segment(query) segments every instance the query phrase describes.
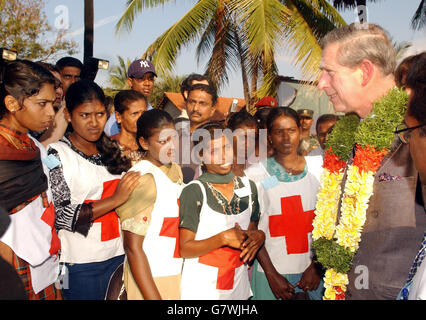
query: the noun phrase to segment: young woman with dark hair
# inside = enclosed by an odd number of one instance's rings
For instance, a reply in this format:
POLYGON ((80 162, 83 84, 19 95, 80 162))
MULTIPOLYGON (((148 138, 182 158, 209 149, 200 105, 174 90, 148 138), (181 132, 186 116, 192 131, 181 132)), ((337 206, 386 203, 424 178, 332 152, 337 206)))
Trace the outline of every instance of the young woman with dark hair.
POLYGON ((60 291, 55 289, 53 284, 58 278, 58 262, 57 255, 60 245, 54 226, 54 212, 48 178, 48 171, 41 161, 46 157, 46 151, 40 143, 28 135, 28 131, 43 131, 51 125, 55 114, 53 107, 55 99, 55 80, 51 73, 35 63, 24 60, 19 60, 12 62, 6 63, 0 71, 0 206, 6 210, 11 217, 11 223, 5 234, 0 239, 0 254, 18 273, 25 287, 27 298, 31 300, 47 299, 51 300, 57 298, 60 291))
POLYGON ((173 162, 175 150, 174 141, 177 136, 171 116, 165 111, 154 109, 143 113, 137 122, 137 141, 145 153, 143 160, 138 162, 131 170, 141 173, 140 184, 133 192, 128 201, 118 208, 117 212, 121 220, 126 258, 124 269, 124 284, 128 300, 139 300, 180 299, 180 282, 182 262, 177 249, 179 208, 178 201, 182 186, 182 173, 180 167, 173 162))
POLYGON ((234 162, 232 168, 232 170, 236 176, 244 176, 244 170, 248 168, 251 164, 249 160, 253 160, 252 156, 256 156, 256 142, 259 132, 256 121, 252 115, 246 111, 242 111, 231 114, 226 126, 233 132, 234 139, 233 143, 234 149, 234 162))
POLYGON ((115 115, 118 124, 120 124, 121 129, 118 134, 111 136, 111 138, 119 143, 123 155, 130 159, 133 165, 135 164, 143 158, 143 153, 140 149, 136 140, 137 125, 136 124, 138 119, 143 112, 147 110, 147 98, 139 92, 134 90, 124 90, 117 93, 114 99, 115 115))
POLYGON ((290 299, 295 297, 295 293, 304 292, 308 294, 310 299, 321 299, 322 291, 321 278, 311 257, 311 233, 322 162, 322 156, 310 157, 303 157, 297 153, 301 130, 299 117, 296 111, 287 107, 278 107, 271 110, 266 121, 269 142, 273 148, 274 152, 273 156, 257 164, 253 165, 245 171, 246 176, 255 181, 261 195, 259 199, 262 215, 259 222, 259 229, 264 231, 266 235, 265 246, 260 250, 254 263, 251 284, 254 295, 253 300, 290 299))
POLYGON ((72 84, 67 90, 65 115, 73 130, 62 139, 50 145, 48 151, 50 163, 50 176, 56 215, 55 223, 62 246, 60 258, 68 277, 67 286, 63 288, 64 297, 71 300, 78 299, 95 300, 104 299, 110 277, 118 265, 123 262, 124 252, 118 217, 114 210, 127 200, 133 190, 137 186, 139 173, 129 172, 121 178, 121 174, 130 168, 130 160, 122 156, 118 144, 106 136, 103 131, 106 120, 105 96, 101 88, 94 81, 82 80, 72 84))
POLYGON ((198 129, 202 136, 195 147, 202 143, 201 153, 203 174, 184 188, 180 197, 179 249, 181 255, 185 260, 182 272, 182 299, 203 300, 219 299, 223 300, 232 299, 248 299, 252 294, 250 287, 248 273, 248 263, 253 259, 264 240, 264 232, 256 230, 260 214, 256 187, 254 183, 246 178, 237 177, 231 170, 232 164, 232 144, 228 137, 221 132, 225 128, 219 123, 213 122, 202 125, 198 129))

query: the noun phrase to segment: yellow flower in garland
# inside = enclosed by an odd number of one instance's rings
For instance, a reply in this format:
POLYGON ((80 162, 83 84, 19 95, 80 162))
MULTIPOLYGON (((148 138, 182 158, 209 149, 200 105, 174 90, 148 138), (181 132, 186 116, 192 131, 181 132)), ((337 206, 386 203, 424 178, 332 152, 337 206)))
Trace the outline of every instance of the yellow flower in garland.
POLYGON ((344 294, 346 291, 346 287, 349 282, 346 274, 336 272, 334 269, 328 269, 325 274, 324 281, 325 292, 323 299, 326 300, 339 300, 344 299, 344 294))
POLYGON ((313 240, 323 237, 327 239, 331 239, 334 233, 335 223, 337 216, 337 208, 336 204, 340 197, 341 191, 340 186, 343 176, 343 172, 335 173, 331 173, 328 169, 324 168, 321 180, 324 182, 317 196, 318 205, 316 206, 315 217, 313 223, 314 228, 312 234, 313 240))
POLYGON ((369 201, 373 193, 374 176, 384 156, 389 150, 394 138, 393 129, 402 122, 409 96, 401 89, 391 89, 386 96, 374 103, 372 111, 362 123, 353 115, 347 115, 337 122, 332 133, 327 140, 329 147, 325 154, 323 167, 325 172, 321 178, 321 188, 317 197, 316 214, 313 224, 314 228, 312 232, 313 246, 317 253, 318 260, 327 269, 324 277, 325 299, 341 300, 345 298, 346 287, 349 283, 347 273, 351 267, 353 257, 359 247, 369 201), (352 164, 347 167, 347 176, 342 197, 341 184, 346 163, 350 158, 349 154, 353 147, 355 143, 355 156, 352 164), (341 201, 339 224, 335 225, 340 199, 341 201))

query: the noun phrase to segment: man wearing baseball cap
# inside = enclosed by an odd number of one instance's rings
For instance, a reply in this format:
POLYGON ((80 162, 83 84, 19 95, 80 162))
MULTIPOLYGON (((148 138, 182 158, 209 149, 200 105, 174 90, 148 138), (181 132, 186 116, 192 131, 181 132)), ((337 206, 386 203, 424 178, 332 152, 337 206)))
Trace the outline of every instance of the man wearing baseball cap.
MULTIPOLYGON (((142 59, 139 59, 132 62, 128 68, 127 81, 129 85, 132 89, 141 93, 148 99, 152 92, 154 85, 154 81, 156 76, 157 76, 154 65, 150 61, 142 59)), ((153 108, 148 103, 148 110, 153 108)))
POLYGON ((319 147, 319 142, 316 136, 310 132, 311 127, 313 123, 313 117, 314 111, 310 109, 301 109, 297 110, 298 116, 299 114, 301 129, 302 129, 301 133, 301 137, 299 145, 299 153, 302 155, 306 155, 315 149, 319 147))
MULTIPOLYGON (((146 97, 147 101, 153 90, 155 77, 157 76, 154 65, 150 61, 143 59, 137 59, 131 63, 127 71, 127 82, 132 90, 138 91, 146 97)), ((115 113, 113 113, 107 122, 105 126, 104 131, 108 136, 112 136, 118 134, 120 130, 115 117, 115 113)), ((149 110, 153 108, 148 101, 147 110, 149 110)))

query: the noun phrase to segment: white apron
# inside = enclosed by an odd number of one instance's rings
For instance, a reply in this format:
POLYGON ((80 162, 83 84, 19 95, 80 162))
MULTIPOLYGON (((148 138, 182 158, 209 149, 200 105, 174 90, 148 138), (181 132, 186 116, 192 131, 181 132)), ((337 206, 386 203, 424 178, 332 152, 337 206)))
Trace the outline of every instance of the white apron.
MULTIPOLYGON (((256 182, 258 190, 261 215, 258 228, 265 232, 265 247, 276 270, 281 274, 302 274, 311 263, 312 223, 316 202, 316 197, 320 186, 319 177, 321 173, 322 157, 316 156, 314 157, 305 157, 308 169, 305 177, 297 181, 291 182, 281 182, 276 179, 274 183, 269 182, 276 177, 271 177, 262 162, 253 165, 245 171, 247 176, 256 182)), ((259 263, 257 271, 264 272, 259 263)))
POLYGON ((143 159, 129 170, 139 172, 143 175, 149 173, 154 177, 157 193, 157 198, 154 205, 149 226, 143 242, 143 249, 147 257, 153 277, 160 277, 177 275, 181 274, 183 261, 180 257, 178 249, 179 221, 179 208, 178 201, 182 188, 179 184, 172 182, 162 170, 150 162, 143 159))
MULTIPOLYGON (((86 237, 77 232, 72 232, 62 229, 58 233, 61 243, 61 250, 60 261, 68 263, 81 263, 102 262, 117 256, 124 254, 119 218, 114 210, 95 220, 86 237)), ((49 145, 58 152, 62 164, 64 177, 71 193, 71 204, 79 204, 93 202, 111 196, 114 192, 122 176, 110 174, 104 166, 99 166, 90 162, 71 149, 66 143, 60 141, 49 145)))
MULTIPOLYGON (((54 226, 54 211, 50 186, 50 182, 48 181, 49 186, 46 192, 49 204, 47 208, 43 208, 43 201, 41 195, 36 199, 19 211, 9 216, 11 220, 10 224, 7 230, 0 240, 11 248, 17 256, 29 263, 33 290, 36 294, 56 281, 59 273, 59 260, 57 255, 60 245, 54 226)), ((37 140, 30 137, 35 143, 40 150, 41 159, 45 158, 47 154, 46 150, 37 140)), ((43 164, 43 169, 46 176, 49 177, 48 169, 43 164)))
MULTIPOLYGON (((202 256, 195 258, 188 258, 184 260, 181 285, 182 289, 181 300, 247 300, 252 294, 249 281, 248 272, 248 268, 239 257, 241 251, 227 247, 222 247, 202 256)), ((200 240, 208 238, 233 227, 238 223, 243 230, 247 230, 250 222, 252 208, 251 204, 252 200, 250 185, 247 178, 242 178, 244 185, 249 191, 249 207, 244 211, 235 215, 228 215, 222 214, 213 210, 208 206, 206 194, 203 184, 196 180, 190 183, 197 183, 201 188, 203 195, 203 202, 200 214, 200 220, 195 238, 195 240, 200 240)))

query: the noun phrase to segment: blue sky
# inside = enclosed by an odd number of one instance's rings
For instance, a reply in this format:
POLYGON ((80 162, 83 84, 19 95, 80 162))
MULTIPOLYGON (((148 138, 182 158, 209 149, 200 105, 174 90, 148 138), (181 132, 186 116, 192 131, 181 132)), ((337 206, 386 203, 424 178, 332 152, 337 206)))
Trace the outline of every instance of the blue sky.
MULTIPOLYGON (((126 7, 126 0, 94 0, 95 21, 94 44, 94 57, 110 60, 110 64, 117 64, 117 56, 128 57, 132 59, 141 55, 154 40, 191 8, 196 0, 179 0, 173 1, 164 7, 146 10, 137 16, 131 33, 124 31, 117 35, 114 28, 126 7)), ((410 41, 413 45, 407 54, 426 50, 426 31, 414 31, 410 29, 410 20, 420 1, 416 0, 383 0, 376 3, 368 3, 368 22, 377 23, 386 29, 397 42, 410 41)), ((63 9, 68 10, 69 21, 68 36, 79 44, 79 53, 74 56, 82 60, 83 52, 84 0, 46 0, 45 12, 50 24, 54 27, 59 21, 58 17, 64 13, 63 9)), ((195 44, 182 50, 178 58, 174 73, 178 75, 188 74, 192 72, 204 73, 205 61, 197 65, 194 52, 195 44)), ((281 50, 276 57, 280 75, 301 78, 301 72, 291 64, 292 52, 281 50)), ((229 97, 243 97, 241 74, 237 71, 230 75, 229 85, 222 90, 221 95, 229 97)), ((348 10, 340 13, 347 23, 353 22, 357 19, 355 12, 348 10)), ((100 69, 96 81, 101 85, 107 84, 108 72, 100 69)))

